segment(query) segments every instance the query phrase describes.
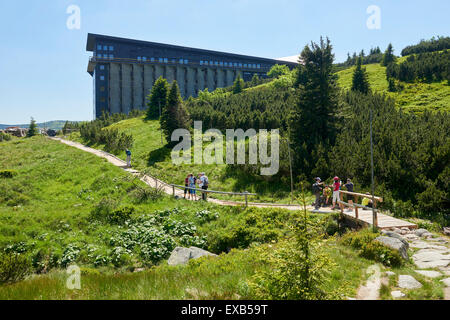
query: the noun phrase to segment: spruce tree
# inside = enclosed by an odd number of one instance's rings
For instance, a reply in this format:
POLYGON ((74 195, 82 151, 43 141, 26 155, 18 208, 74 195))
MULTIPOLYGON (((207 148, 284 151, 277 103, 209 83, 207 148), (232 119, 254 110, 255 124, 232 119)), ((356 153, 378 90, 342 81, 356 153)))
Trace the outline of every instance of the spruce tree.
POLYGON ((353 74, 352 85, 351 91, 358 91, 362 93, 367 94, 370 90, 370 88, 367 74, 365 68, 362 68, 362 57, 360 56, 357 61, 356 69, 355 70, 353 74))
POLYGON ((166 141, 170 143, 172 134, 174 130, 179 129, 188 129, 190 124, 189 115, 184 105, 180 94, 178 85, 176 80, 174 80, 170 89, 167 100, 167 104, 162 113, 160 120, 161 127, 166 137, 166 141))
POLYGON ((233 94, 237 94, 242 92, 244 84, 243 83, 243 79, 242 81, 241 77, 239 73, 235 80, 233 86, 233 94))
POLYGON ((390 63, 395 62, 396 58, 394 54, 394 50, 392 45, 390 42, 383 56, 382 61, 382 65, 384 66, 388 66, 390 63))
POLYGON ((38 130, 37 127, 36 122, 32 117, 31 120, 27 134, 27 137, 32 137, 38 134, 38 130))
POLYGON ((298 77, 296 83, 299 87, 297 99, 297 103, 293 108, 289 116, 289 132, 291 144, 296 158, 294 162, 296 173, 301 173, 309 175, 314 167, 317 160, 313 155, 313 152, 320 143, 327 150, 329 146, 333 144, 336 136, 336 114, 338 107, 338 88, 336 75, 332 72, 334 56, 329 39, 325 41, 321 38, 319 44, 311 43, 311 46, 306 46, 301 54, 301 58, 304 62, 304 65, 299 65, 298 77))
POLYGON ((167 104, 167 98, 169 89, 169 85, 166 79, 159 77, 155 82, 147 99, 148 99, 147 119, 158 119, 160 116, 160 111, 163 111, 167 104))
POLYGON ((255 73, 252 78, 251 80, 251 84, 252 86, 256 86, 260 84, 260 79, 256 73, 255 73))

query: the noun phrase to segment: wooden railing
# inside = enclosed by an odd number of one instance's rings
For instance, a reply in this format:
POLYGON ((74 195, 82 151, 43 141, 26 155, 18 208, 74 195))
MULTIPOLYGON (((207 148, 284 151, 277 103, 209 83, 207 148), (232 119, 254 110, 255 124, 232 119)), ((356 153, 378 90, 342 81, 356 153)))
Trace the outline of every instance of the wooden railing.
POLYGON ((354 208, 355 210, 355 218, 358 219, 358 208, 369 210, 373 210, 373 224, 376 228, 378 225, 377 212, 380 211, 376 209, 377 205, 377 203, 379 203, 383 202, 383 197, 373 196, 370 194, 365 194, 352 192, 341 190, 340 190, 339 194, 340 200, 337 202, 340 204, 341 214, 343 214, 343 205, 354 208), (365 206, 358 204, 358 201, 359 197, 366 198, 370 199, 372 202, 372 207, 365 206), (354 197, 353 201, 353 205, 347 202, 342 201, 342 197, 344 193, 345 194, 350 195, 354 197))
POLYGON ((248 207, 248 196, 254 195, 254 196, 258 195, 254 193, 250 193, 246 191, 244 192, 226 192, 220 191, 208 190, 192 187, 180 186, 182 185, 169 184, 172 188, 173 192, 173 196, 175 196, 175 188, 180 188, 178 189, 184 190, 185 189, 198 191, 203 193, 207 193, 231 195, 245 196, 245 206, 248 207))

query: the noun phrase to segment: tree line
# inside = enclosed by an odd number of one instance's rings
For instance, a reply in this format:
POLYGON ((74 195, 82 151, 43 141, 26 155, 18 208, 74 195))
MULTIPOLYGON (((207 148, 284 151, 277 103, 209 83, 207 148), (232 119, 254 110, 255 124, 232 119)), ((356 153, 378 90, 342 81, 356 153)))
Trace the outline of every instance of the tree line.
POLYGON ((405 47, 400 54, 403 56, 428 52, 440 51, 446 49, 450 49, 450 37, 446 37, 438 36, 437 38, 433 37, 432 39, 428 40, 421 40, 418 44, 405 47))
POLYGON ((450 81, 450 51, 448 50, 437 52, 430 52, 420 53, 416 55, 409 55, 405 61, 399 64, 393 63, 388 64, 386 72, 387 78, 394 78, 406 82, 413 82, 417 80, 429 83, 434 82, 440 82, 444 80, 450 81))

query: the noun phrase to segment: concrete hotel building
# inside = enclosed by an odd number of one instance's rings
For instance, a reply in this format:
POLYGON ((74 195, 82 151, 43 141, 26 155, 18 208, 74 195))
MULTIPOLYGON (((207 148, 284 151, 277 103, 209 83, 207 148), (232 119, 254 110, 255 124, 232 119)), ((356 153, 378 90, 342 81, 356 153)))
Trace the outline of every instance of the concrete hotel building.
POLYGON ((113 113, 127 113, 136 109, 141 110, 146 108, 146 99, 156 79, 161 76, 170 82, 177 80, 181 94, 185 98, 197 95, 198 91, 207 88, 211 91, 217 88, 231 86, 239 73, 246 82, 255 74, 263 78, 274 64, 285 64, 293 68, 297 63, 283 61, 186 47, 93 34, 88 34, 86 50, 93 53, 88 65, 88 72, 92 75, 94 82, 94 118, 101 116, 102 112, 113 113))

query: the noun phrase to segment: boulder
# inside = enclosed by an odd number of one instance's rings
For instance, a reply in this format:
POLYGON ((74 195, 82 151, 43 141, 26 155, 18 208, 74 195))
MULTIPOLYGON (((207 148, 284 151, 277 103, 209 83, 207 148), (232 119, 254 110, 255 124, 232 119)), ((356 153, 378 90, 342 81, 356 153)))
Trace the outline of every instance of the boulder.
POLYGON ((391 271, 386 271, 386 275, 390 277, 391 276, 395 276, 395 273, 391 271))
POLYGON ((425 270, 415 270, 415 272, 420 274, 426 277, 430 278, 434 278, 442 276, 442 274, 441 273, 437 271, 425 270))
POLYGON ((393 298, 400 298, 405 296, 405 294, 400 291, 396 290, 397 291, 392 291, 391 294, 393 298))
POLYGON ((399 275, 398 285, 400 288, 409 289, 415 289, 423 287, 421 286, 423 285, 419 282, 413 277, 409 275, 399 275))
POLYGON ((187 264, 189 260, 199 258, 203 256, 217 256, 205 250, 195 247, 186 248, 182 247, 178 247, 173 250, 168 260, 168 263, 170 266, 183 265, 187 264))
POLYGON ((448 236, 450 236, 450 227, 444 227, 443 229, 443 233, 448 236))
POLYGON ((406 239, 397 233, 395 232, 387 231, 386 233, 385 231, 385 236, 392 237, 398 239, 403 243, 404 243, 407 249, 409 248, 409 244, 406 239))
POLYGON ((429 231, 425 229, 418 229, 415 231, 415 235, 422 237, 423 234, 428 233, 429 233, 429 231))
POLYGON ((403 259, 408 260, 407 245, 399 239, 397 238, 384 236, 380 236, 375 239, 375 240, 385 245, 390 248, 398 251, 402 257, 403 259))

